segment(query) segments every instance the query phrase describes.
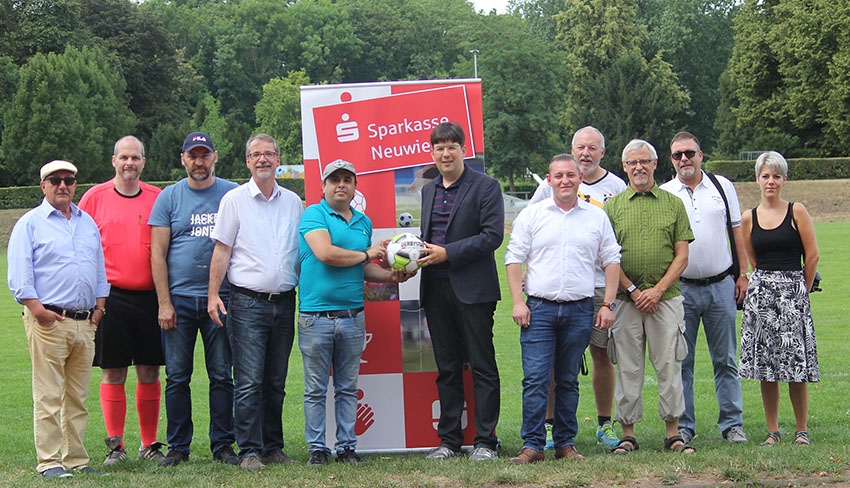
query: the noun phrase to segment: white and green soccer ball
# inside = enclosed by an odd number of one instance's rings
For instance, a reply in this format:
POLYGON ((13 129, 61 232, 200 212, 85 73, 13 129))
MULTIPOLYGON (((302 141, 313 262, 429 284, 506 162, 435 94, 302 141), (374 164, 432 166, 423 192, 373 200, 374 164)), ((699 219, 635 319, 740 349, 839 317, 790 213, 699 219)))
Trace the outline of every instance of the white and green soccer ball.
POLYGON ((423 242, 417 235, 410 233, 403 233, 393 237, 387 247, 387 259, 391 268, 397 270, 403 270, 407 272, 412 272, 419 269, 418 259, 420 258, 420 251, 426 247, 423 242))

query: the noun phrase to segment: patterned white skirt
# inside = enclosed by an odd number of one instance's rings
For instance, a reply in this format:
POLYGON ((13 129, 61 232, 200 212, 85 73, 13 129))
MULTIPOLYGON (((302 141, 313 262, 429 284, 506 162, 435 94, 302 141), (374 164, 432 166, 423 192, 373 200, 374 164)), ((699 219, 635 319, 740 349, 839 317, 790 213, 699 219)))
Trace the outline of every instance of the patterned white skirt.
POLYGON ((750 281, 743 308, 739 373, 741 378, 773 382, 819 382, 819 372, 814 328, 808 295, 802 271, 768 271, 756 269, 750 281))

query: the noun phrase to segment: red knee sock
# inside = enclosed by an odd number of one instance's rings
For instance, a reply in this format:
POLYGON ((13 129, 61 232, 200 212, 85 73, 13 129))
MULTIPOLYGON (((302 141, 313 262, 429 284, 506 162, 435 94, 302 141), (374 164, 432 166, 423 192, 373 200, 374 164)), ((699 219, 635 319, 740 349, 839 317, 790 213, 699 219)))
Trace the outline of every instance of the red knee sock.
POLYGON ((139 422, 142 445, 146 447, 157 441, 157 432, 160 409, 161 391, 161 385, 159 380, 153 383, 137 383, 136 400, 136 405, 139 418, 139 422))
POLYGON ((124 386, 123 384, 108 384, 102 382, 100 386, 100 402, 103 413, 106 430, 109 437, 120 435, 122 438, 122 449, 123 447, 123 439, 127 404, 124 386))

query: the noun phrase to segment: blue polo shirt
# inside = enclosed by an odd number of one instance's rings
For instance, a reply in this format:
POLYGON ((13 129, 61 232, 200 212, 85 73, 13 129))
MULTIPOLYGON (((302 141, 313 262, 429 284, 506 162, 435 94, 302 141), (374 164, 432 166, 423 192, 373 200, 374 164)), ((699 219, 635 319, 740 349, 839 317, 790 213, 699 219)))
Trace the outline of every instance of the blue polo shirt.
POLYGON ((366 215, 352 208, 353 214, 350 223, 323 200, 319 203, 309 206, 303 213, 299 228, 299 245, 301 270, 298 287, 299 287, 300 312, 316 312, 357 308, 363 306, 364 275, 363 264, 346 267, 331 266, 318 260, 305 240, 305 236, 312 231, 325 230, 329 233, 333 245, 349 250, 366 251, 370 245, 372 236, 372 223, 366 215))

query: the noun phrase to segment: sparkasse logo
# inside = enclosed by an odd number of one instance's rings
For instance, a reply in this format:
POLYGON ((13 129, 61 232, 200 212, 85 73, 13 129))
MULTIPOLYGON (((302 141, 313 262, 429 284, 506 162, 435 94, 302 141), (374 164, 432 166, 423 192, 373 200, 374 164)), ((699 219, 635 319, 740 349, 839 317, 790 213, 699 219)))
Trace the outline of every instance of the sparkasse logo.
POLYGON ((356 121, 349 122, 350 115, 344 112, 341 116, 342 122, 336 125, 337 140, 340 142, 347 142, 359 139, 359 129, 356 121))

